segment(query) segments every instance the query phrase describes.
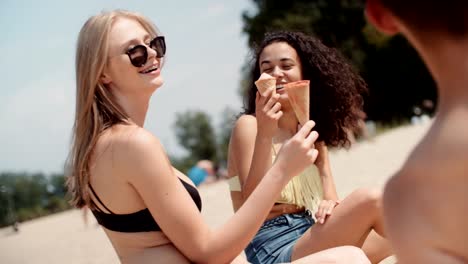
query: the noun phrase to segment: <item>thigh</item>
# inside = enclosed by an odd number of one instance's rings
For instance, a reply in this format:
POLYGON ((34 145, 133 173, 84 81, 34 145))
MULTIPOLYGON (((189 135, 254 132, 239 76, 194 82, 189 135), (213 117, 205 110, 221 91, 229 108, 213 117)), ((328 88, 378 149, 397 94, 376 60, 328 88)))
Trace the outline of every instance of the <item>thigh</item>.
POLYGON ((259 263, 263 264, 267 264, 283 262, 290 262, 293 246, 303 233, 307 231, 313 223, 313 219, 307 217, 303 214, 286 214, 270 220, 266 221, 254 238, 245 250, 247 258, 250 262, 255 264, 259 263))
POLYGON ((230 264, 247 264, 249 263, 246 258, 242 255, 240 255, 236 257, 230 264))
POLYGON ((328 249, 309 255, 299 259, 290 263, 297 264, 324 263, 330 263, 353 264, 369 264, 371 263, 362 250, 356 247, 350 246, 342 246, 339 247, 328 249))
POLYGON ((332 215, 328 217, 324 224, 317 223, 310 228, 297 242, 294 246, 292 260, 297 259, 322 250, 334 247, 346 245, 351 245, 361 247, 369 233, 376 223, 376 218, 381 218, 380 213, 377 209, 376 203, 379 203, 380 195, 378 192, 371 194, 368 190, 362 189, 354 192, 341 202, 333 211, 332 215))

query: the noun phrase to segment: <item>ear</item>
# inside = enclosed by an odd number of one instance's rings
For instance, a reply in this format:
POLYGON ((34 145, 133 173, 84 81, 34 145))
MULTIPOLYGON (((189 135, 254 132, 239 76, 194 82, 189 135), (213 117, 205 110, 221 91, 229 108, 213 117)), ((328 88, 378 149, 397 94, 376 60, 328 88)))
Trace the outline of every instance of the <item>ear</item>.
POLYGON ((105 72, 104 71, 101 75, 100 80, 103 84, 110 84, 112 81, 111 77, 105 72))
POLYGON ((386 34, 391 35, 397 34, 400 31, 395 17, 385 6, 383 6, 380 0, 366 0, 365 14, 369 22, 375 26, 378 30, 386 34))

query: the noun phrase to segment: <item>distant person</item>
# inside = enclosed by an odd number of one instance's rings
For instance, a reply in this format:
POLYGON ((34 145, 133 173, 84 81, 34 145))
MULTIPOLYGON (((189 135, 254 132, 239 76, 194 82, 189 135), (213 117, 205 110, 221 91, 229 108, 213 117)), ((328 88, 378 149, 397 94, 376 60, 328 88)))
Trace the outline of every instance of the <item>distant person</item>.
MULTIPOLYGON (((238 263, 243 259, 236 258, 256 233, 281 190, 291 177, 315 161, 318 151, 312 147, 318 135, 312 130, 313 122, 306 123, 291 140, 284 145, 275 163, 265 176, 244 206, 223 225, 215 229, 210 228, 201 215, 202 201, 199 193, 189 178, 172 166, 158 138, 145 129, 144 125, 151 97, 164 83, 161 75, 166 49, 165 38, 148 19, 136 13, 117 10, 92 16, 84 24, 79 34, 76 53, 76 110, 73 132, 73 143, 68 162, 69 168, 68 188, 72 196, 72 204, 80 208, 88 206, 105 232, 123 263, 228 263, 234 260, 238 263)), ((342 247, 312 255, 317 264, 326 259, 340 259, 342 263, 367 263, 361 251, 353 247, 342 247)))
POLYGON ((203 183, 207 181, 213 181, 216 176, 216 175, 213 163, 209 160, 201 160, 196 163, 196 165, 189 169, 188 174, 187 172, 188 176, 196 186, 198 186, 203 183))
POLYGON ((420 107, 418 106, 414 106, 413 109, 413 116, 411 118, 411 124, 414 125, 418 125, 422 123, 421 120, 422 111, 420 107))
POLYGON ((13 230, 15 233, 19 232, 19 222, 17 221, 15 221, 12 226, 13 230))
POLYGON ((81 208, 82 214, 83 222, 86 228, 88 227, 89 221, 88 216, 89 218, 89 210, 88 206, 85 206, 81 208))
POLYGON ((368 20, 381 31, 391 35, 399 33, 406 37, 420 55, 436 82, 438 91, 438 109, 430 129, 413 151, 402 167, 386 184, 384 195, 384 206, 385 228, 399 263, 451 264, 468 262, 468 101, 468 1, 464 0, 367 0, 366 13, 368 20))

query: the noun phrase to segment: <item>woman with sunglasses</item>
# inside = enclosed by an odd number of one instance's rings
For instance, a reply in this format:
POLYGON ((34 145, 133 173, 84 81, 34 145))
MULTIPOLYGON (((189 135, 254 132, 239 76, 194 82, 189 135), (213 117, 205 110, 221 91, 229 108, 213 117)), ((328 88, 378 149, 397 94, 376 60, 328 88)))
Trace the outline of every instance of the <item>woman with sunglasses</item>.
MULTIPOLYGON (((200 212, 202 206, 199 193, 187 177, 172 166, 158 139, 143 128, 150 98, 163 83, 161 72, 166 51, 165 40, 150 21, 139 14, 123 11, 113 11, 92 16, 83 26, 79 35, 76 56, 76 111, 73 133, 73 143, 68 162, 69 176, 67 184, 72 195, 72 203, 77 207, 88 206, 102 226, 122 262, 127 263, 228 263, 235 259, 255 234, 283 186, 291 177, 316 160, 317 152, 312 146, 318 135, 313 130, 313 122, 306 123, 292 139, 285 144, 277 160, 243 207, 223 226, 213 230, 204 222, 200 212)), ((362 253, 355 248, 345 247, 323 252, 310 258, 335 259, 346 256, 346 264, 350 259, 362 264, 362 253)))

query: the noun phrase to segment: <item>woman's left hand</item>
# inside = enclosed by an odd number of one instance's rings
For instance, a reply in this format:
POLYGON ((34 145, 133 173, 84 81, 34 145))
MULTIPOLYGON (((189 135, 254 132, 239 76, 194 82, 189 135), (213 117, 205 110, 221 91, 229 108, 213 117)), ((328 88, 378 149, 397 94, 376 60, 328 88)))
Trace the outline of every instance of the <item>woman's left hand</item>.
POLYGON ((339 201, 329 200, 322 200, 319 205, 319 207, 315 215, 316 218, 318 223, 323 224, 324 224, 327 217, 331 215, 335 207, 340 203, 339 201))

